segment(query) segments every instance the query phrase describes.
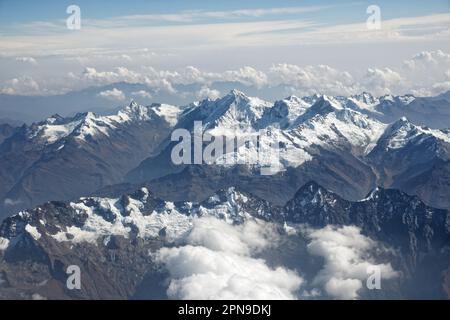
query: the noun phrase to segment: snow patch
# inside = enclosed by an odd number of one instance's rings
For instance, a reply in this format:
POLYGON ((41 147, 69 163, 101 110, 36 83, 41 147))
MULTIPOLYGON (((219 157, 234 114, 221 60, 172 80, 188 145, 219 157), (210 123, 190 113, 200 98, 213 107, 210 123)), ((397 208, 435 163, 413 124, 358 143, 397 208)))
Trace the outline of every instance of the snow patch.
POLYGON ((25 229, 35 240, 39 240, 41 238, 41 234, 39 232, 36 227, 29 224, 28 223, 25 227, 25 229))
POLYGON ((152 108, 156 114, 166 120, 171 126, 175 126, 178 120, 178 117, 182 110, 181 108, 171 105, 166 104, 162 104, 152 108))
POLYGON ((0 250, 3 251, 7 249, 9 245, 9 241, 10 242, 8 239, 1 237, 0 238, 0 250))

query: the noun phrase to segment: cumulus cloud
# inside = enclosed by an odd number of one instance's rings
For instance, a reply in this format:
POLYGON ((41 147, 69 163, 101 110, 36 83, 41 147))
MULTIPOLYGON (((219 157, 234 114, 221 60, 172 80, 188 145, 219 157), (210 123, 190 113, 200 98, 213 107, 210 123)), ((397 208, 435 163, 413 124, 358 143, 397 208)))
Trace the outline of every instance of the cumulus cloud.
POLYGON ((32 57, 18 57, 14 59, 18 62, 27 63, 34 65, 38 64, 37 63, 36 59, 32 57))
POLYGON ((445 53, 440 50, 435 51, 423 51, 415 55, 410 59, 404 61, 405 67, 411 70, 415 70, 420 69, 424 71, 428 71, 430 67, 442 67, 442 65, 448 66, 450 63, 450 54, 445 53))
POLYGON ((389 68, 369 68, 364 79, 364 83, 366 88, 370 88, 370 92, 376 95, 380 95, 389 94, 393 93, 398 92, 398 86, 402 83, 404 79, 400 75, 400 74, 394 71, 389 68))
POLYGON ((142 75, 136 72, 130 70, 124 67, 117 67, 110 71, 98 71, 92 67, 86 67, 84 71, 80 77, 80 80, 86 80, 90 82, 102 84, 108 84, 116 82, 123 81, 131 83, 143 82, 145 79, 142 75))
POLYGON ((164 247, 154 254, 155 261, 165 266, 169 274, 167 294, 172 299, 316 299, 320 298, 347 299, 358 299, 374 270, 379 270, 381 282, 398 277, 399 273, 392 268, 390 263, 377 263, 379 253, 385 254, 389 251, 380 244, 361 234, 361 230, 354 226, 328 226, 318 229, 302 225, 290 226, 291 231, 274 224, 257 220, 247 220, 242 224, 234 225, 213 217, 205 216, 192 219, 192 228, 182 241, 178 247, 164 247), (302 272, 303 266, 314 257, 320 257, 323 263, 317 271, 302 272), (285 246, 302 253, 293 264, 292 258, 272 253, 285 250, 285 246), (288 237, 293 238, 299 237, 304 240, 291 242, 288 237), (269 261, 278 261, 274 266, 269 261), (294 228, 298 232, 291 232, 294 228))
POLYGON ((403 87, 409 88, 413 92, 421 93, 423 95, 435 95, 449 90, 448 80, 450 81, 449 71, 450 67, 450 55, 440 50, 435 51, 424 51, 415 55, 410 59, 404 61, 402 71, 407 81, 404 82, 403 87))
POLYGON ((193 66, 187 66, 179 72, 170 74, 172 75, 171 80, 172 81, 183 84, 202 83, 206 83, 210 80, 214 78, 216 76, 212 73, 209 73, 202 71, 197 68, 193 66))
POLYGON ((146 78, 145 80, 145 84, 153 88, 157 92, 162 90, 163 91, 173 94, 177 93, 177 90, 174 88, 172 83, 168 80, 164 78, 146 78))
POLYGON ((300 92, 305 95, 309 95, 317 93, 321 93, 333 95, 348 95, 356 92, 361 89, 355 82, 351 74, 345 71, 341 71, 326 65, 310 66, 302 67, 290 64, 278 64, 272 66, 270 70, 270 78, 277 84, 290 85, 293 91, 300 92))
POLYGON ((263 72, 247 66, 234 71, 228 71, 224 72, 222 76, 223 80, 230 81, 234 81, 242 83, 249 86, 254 86, 257 88, 261 88, 269 83, 267 75, 263 72))
MULTIPOLYGON (((267 88, 279 90, 280 99, 285 94, 305 95, 320 94, 348 96, 366 91, 378 96, 389 94, 399 95, 411 93, 420 96, 436 95, 448 90, 450 78, 450 54, 439 50, 421 52, 404 61, 401 66, 377 67, 371 67, 361 74, 354 74, 325 64, 317 65, 301 66, 293 64, 281 63, 272 65, 268 70, 259 70, 249 66, 244 66, 235 70, 227 70, 220 72, 211 72, 192 66, 188 66, 174 70, 158 70, 150 65, 136 68, 120 66, 109 69, 100 70, 94 67, 87 67, 79 74, 71 73, 60 81, 22 76, 4 82, 1 90, 5 93, 16 93, 32 95, 58 92, 53 86, 64 84, 63 91, 80 89, 94 85, 105 85, 119 82, 138 83, 148 86, 151 92, 161 92, 187 99, 208 97, 214 99, 219 96, 218 83, 225 82, 234 82, 250 88, 263 98, 267 88), (185 88, 190 85, 195 85, 202 88, 192 92, 185 88)), ((193 101, 184 101, 188 103, 193 101)))
POLYGON ((252 256, 259 251, 276 243, 276 234, 269 224, 258 221, 246 221, 243 225, 234 226, 215 218, 205 217, 196 220, 184 246, 173 248, 161 248, 156 255, 156 260, 165 265, 169 272, 171 278, 167 293, 170 298, 180 299, 296 299, 296 292, 304 280, 295 272, 283 267, 270 268, 265 261, 252 256))
MULTIPOLYGON (((447 81, 443 82, 437 83, 432 86, 432 90, 431 95, 433 94, 437 94, 445 92, 449 90, 450 90, 450 81, 447 81)), ((425 93, 424 95, 426 95, 425 93)))
POLYGON ((379 268, 382 279, 391 279, 397 277, 398 273, 394 271, 390 264, 376 264, 374 260, 373 254, 376 250, 380 250, 380 246, 374 241, 360 233, 360 229, 354 226, 346 226, 340 227, 328 226, 322 229, 309 229, 308 234, 310 241, 307 247, 309 254, 324 258, 324 265, 314 279, 313 284, 322 287, 330 297, 340 299, 356 299, 358 296, 358 292, 366 283, 368 276, 368 272, 374 268, 379 268))
POLYGON ((214 100, 220 97, 221 94, 220 91, 214 89, 210 89, 210 88, 206 86, 202 86, 202 88, 198 91, 196 95, 198 99, 211 98, 209 99, 214 100))
POLYGON ((114 101, 124 101, 125 99, 125 95, 122 91, 115 88, 111 89, 113 90, 106 90, 99 93, 98 96, 114 101))
POLYGON ((146 98, 151 99, 152 97, 152 95, 148 92, 144 90, 140 90, 138 91, 137 91, 130 93, 134 96, 142 98, 146 98))
POLYGON ((0 91, 3 93, 14 95, 36 95, 44 93, 41 89, 39 85, 32 77, 28 76, 23 76, 14 78, 5 82, 4 86, 2 87, 0 91))

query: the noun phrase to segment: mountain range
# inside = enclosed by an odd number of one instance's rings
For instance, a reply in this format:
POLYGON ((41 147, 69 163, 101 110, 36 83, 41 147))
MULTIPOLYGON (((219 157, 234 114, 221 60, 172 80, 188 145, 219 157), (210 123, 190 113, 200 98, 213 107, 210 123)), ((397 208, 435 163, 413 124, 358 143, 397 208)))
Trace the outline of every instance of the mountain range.
POLYGON ((152 299, 179 298, 186 299, 235 297, 321 299, 446 299, 450 298, 450 105, 448 94, 420 99, 410 95, 374 97, 368 93, 347 97, 319 95, 301 97, 291 96, 273 103, 234 90, 215 100, 207 99, 180 106, 165 104, 140 105, 134 102, 107 115, 85 112, 65 117, 55 114, 42 121, 18 126, 0 124, 0 257, 0 298, 44 299, 152 299), (179 128, 193 134, 199 121, 202 130, 216 138, 262 131, 269 140, 263 143, 279 145, 279 156, 273 159, 276 169, 269 175, 261 174, 262 163, 229 160, 258 159, 258 150, 250 141, 243 141, 215 156, 213 163, 175 165, 170 155, 177 142, 170 135, 179 128), (365 285, 366 269, 381 268, 383 290, 371 290, 365 285), (82 290, 70 290, 66 285, 68 267, 74 265, 82 270, 82 290), (259 288, 259 295, 234 290, 236 277, 259 288), (202 283, 208 284, 208 290, 201 290, 202 283))
MULTIPOLYGON (((301 186, 311 180, 349 200, 359 200, 375 187, 396 188, 420 197, 429 206, 450 209, 449 175, 450 133, 439 124, 430 127, 420 126, 407 119, 404 114, 412 114, 428 99, 437 103, 443 111, 434 115, 444 122, 450 103, 444 104, 446 97, 416 98, 409 96, 376 98, 367 93, 350 97, 333 97, 318 95, 300 98, 293 96, 271 103, 258 98, 249 97, 237 90, 232 90, 228 95, 216 100, 205 100, 180 107, 156 103, 145 108, 133 102, 113 115, 103 116, 88 112, 65 118, 55 115, 41 122, 14 128, 7 125, 2 126, 3 141, 0 145, 0 175, 3 182, 0 190, 1 210, 4 216, 49 200, 65 200, 93 194, 113 193, 132 190, 141 185, 150 184, 156 187, 154 192, 161 198, 173 201, 201 201, 220 188, 237 186, 280 205, 288 201, 301 186), (171 160, 171 151, 176 142, 170 140, 172 130, 183 128, 193 132, 194 121, 202 121, 203 129, 218 135, 225 135, 228 130, 267 130, 280 144, 279 171, 268 178, 257 173, 257 166, 244 164, 225 165, 225 160, 219 159, 212 165, 174 165, 171 160), (393 114, 400 116, 392 122, 387 122, 393 114)), ((256 151, 243 144, 223 157, 257 157, 256 151)), ((434 122, 433 117, 423 116, 429 122, 434 122)))
POLYGON ((3 206, 7 212, 30 206, 53 199, 63 200, 89 193, 107 185, 121 182, 125 174, 147 156, 155 151, 158 145, 170 132, 174 117, 178 109, 167 105, 154 105, 145 107, 132 103, 112 116, 99 116, 89 112, 66 118, 54 115, 41 122, 16 128, 3 142, 0 147, 0 176, 2 181, 0 192, 3 206))
MULTIPOLYGON (((310 181, 297 191, 295 196, 283 206, 275 206, 265 200, 233 187, 220 190, 201 203, 183 202, 170 202, 159 199, 149 190, 143 187, 130 194, 125 194, 117 198, 86 197, 72 202, 50 202, 6 219, 0 226, 0 298, 88 298, 92 299, 167 298, 167 272, 155 258, 159 249, 179 246, 194 233, 195 224, 209 216, 238 226, 254 219, 274 224, 279 238, 277 246, 255 254, 260 259, 266 259, 276 265, 288 266, 301 273, 307 282, 304 286, 315 286, 315 275, 323 266, 323 262, 317 261, 308 253, 309 237, 301 232, 293 233, 292 229, 302 230, 305 225, 322 230, 328 226, 357 226, 362 234, 377 243, 376 256, 378 263, 389 263, 399 276, 394 279, 387 279, 382 290, 374 292, 361 288, 358 295, 363 298, 449 298, 450 288, 448 279, 450 271, 450 211, 430 208, 417 198, 396 190, 375 189, 363 200, 356 202, 348 201, 310 181), (65 269, 72 264, 84 269, 82 290, 67 290, 65 269), (290 254, 297 259, 290 261, 290 254)), ((316 298, 333 298, 324 289, 316 298)))
MULTIPOLYGON (((178 126, 192 131, 194 121, 202 120, 204 128, 220 133, 231 127, 240 129, 245 128, 268 130, 280 143, 280 171, 269 178, 254 173, 255 169, 245 165, 227 166, 173 166, 170 160, 171 151, 175 143, 168 138, 163 143, 159 154, 145 160, 126 176, 126 182, 133 185, 152 181, 158 195, 175 201, 192 199, 199 201, 219 188, 235 185, 278 204, 283 204, 293 196, 297 189, 311 179, 349 200, 359 200, 377 186, 397 188, 420 196, 428 205, 448 209, 450 204, 449 191, 448 168, 450 137, 448 130, 424 127, 414 124, 403 116, 391 123, 386 123, 373 116, 377 100, 367 94, 345 99, 323 96, 315 96, 303 98, 291 97, 271 104, 256 98, 249 98, 237 91, 233 91, 228 95, 216 101, 206 100, 187 109, 181 114, 178 126), (356 100, 360 107, 354 108, 356 100)), ((243 154, 255 159, 254 151, 243 145, 234 151, 234 158, 240 158, 243 154)), ((392 99, 412 103, 412 96, 392 99)))

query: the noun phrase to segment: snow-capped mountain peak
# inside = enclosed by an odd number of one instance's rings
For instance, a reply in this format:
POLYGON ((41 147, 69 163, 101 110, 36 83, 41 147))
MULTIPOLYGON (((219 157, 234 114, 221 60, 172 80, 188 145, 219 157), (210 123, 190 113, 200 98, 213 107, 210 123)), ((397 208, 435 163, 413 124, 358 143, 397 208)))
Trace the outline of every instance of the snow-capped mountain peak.
POLYGON ((151 109, 147 107, 137 104, 133 99, 129 105, 122 109, 118 111, 117 116, 106 116, 114 121, 118 122, 137 121, 145 121, 151 118, 152 114, 151 109))
POLYGON ((378 99, 373 96, 373 95, 367 92, 363 92, 363 93, 356 95, 351 96, 350 98, 355 99, 353 100, 359 101, 367 105, 372 105, 378 102, 378 99))
POLYGON ((28 138, 37 141, 41 144, 45 145, 49 145, 70 136, 79 140, 85 140, 87 136, 93 137, 100 136, 108 136, 110 130, 133 123, 145 122, 159 117, 165 120, 171 126, 175 125, 181 111, 178 107, 162 104, 156 104, 149 107, 140 105, 133 100, 129 105, 123 108, 113 115, 102 116, 91 112, 79 113, 72 117, 64 118, 58 115, 54 115, 42 122, 31 125, 28 129, 28 138))
POLYGON ((264 114, 265 110, 272 107, 272 103, 263 100, 255 97, 249 97, 237 90, 232 90, 231 92, 222 98, 214 101, 204 100, 199 107, 206 116, 204 120, 204 126, 208 129, 216 128, 218 130, 225 128, 230 129, 244 129, 253 127, 256 123, 264 114))
POLYGON ((329 113, 339 110, 343 109, 343 106, 337 100, 332 97, 326 96, 327 95, 322 95, 302 114, 296 119, 293 125, 294 126, 304 122, 317 116, 325 116, 329 113))
POLYGON ((389 94, 388 94, 379 98, 380 104, 385 105, 391 106, 395 104, 398 104, 404 106, 408 105, 416 99, 414 95, 409 94, 401 96, 396 96, 389 94))
POLYGON ((379 138, 384 132, 386 125, 359 112, 348 108, 335 108, 326 98, 322 98, 313 106, 297 119, 287 133, 289 140, 297 146, 314 153, 314 146, 320 146, 327 149, 342 148, 349 147, 356 156, 363 156, 372 150, 379 138))
POLYGON ((80 124, 83 120, 81 114, 79 114, 72 118, 63 118, 59 116, 52 116, 41 122, 36 124, 31 125, 27 130, 27 135, 28 139, 39 142, 45 145, 52 144, 59 140, 64 138, 71 134, 80 124))
POLYGON ((409 121, 405 116, 388 126, 381 139, 387 148, 392 149, 398 149, 406 146, 409 144, 413 144, 418 145, 430 139, 433 141, 443 142, 450 145, 450 134, 448 131, 436 129, 432 129, 415 125, 409 121))
POLYGON ((266 109, 264 114, 262 118, 258 121, 258 128, 264 128, 270 125, 274 124, 278 125, 282 129, 286 128, 292 125, 297 118, 306 112, 311 105, 311 100, 307 98, 300 98, 293 95, 281 100, 275 101, 273 107, 266 109))
POLYGON ((53 114, 53 115, 47 118, 44 122, 50 124, 57 124, 63 121, 64 119, 63 117, 58 114, 53 114))

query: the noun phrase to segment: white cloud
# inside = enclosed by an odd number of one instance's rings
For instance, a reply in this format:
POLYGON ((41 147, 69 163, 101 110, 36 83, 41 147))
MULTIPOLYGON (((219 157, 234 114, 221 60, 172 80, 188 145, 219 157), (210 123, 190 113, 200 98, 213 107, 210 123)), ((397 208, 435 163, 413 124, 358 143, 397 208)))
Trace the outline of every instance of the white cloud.
POLYGON ((268 266, 264 260, 253 257, 254 254, 263 249, 276 243, 276 237, 271 225, 260 221, 247 221, 242 225, 233 226, 221 220, 206 217, 195 220, 192 230, 186 240, 186 245, 175 248, 161 248, 156 255, 157 261, 164 263, 170 274, 171 279, 167 293, 170 298, 179 299, 294 299, 303 279, 293 271, 282 267, 272 268, 268 266))
POLYGON ((19 62, 28 63, 34 65, 38 64, 37 63, 36 59, 35 59, 32 57, 18 57, 14 59, 19 62))
POLYGON ((103 82, 108 82, 115 81, 116 73, 109 71, 111 72, 99 72, 94 68, 90 67, 86 67, 83 73, 83 77, 86 79, 94 81, 103 82))
POLYGON ((311 240, 307 247, 310 254, 324 258, 324 265, 313 281, 313 284, 322 286, 327 294, 333 298, 342 299, 356 299, 361 288, 367 284, 365 282, 368 277, 368 270, 376 265, 380 269, 382 281, 386 279, 391 279, 398 276, 397 272, 393 270, 390 264, 376 264, 372 253, 376 250, 382 250, 380 244, 361 234, 359 228, 352 226, 334 227, 336 226, 328 226, 322 229, 313 230, 311 229, 307 232, 308 236, 311 240))
POLYGON ((111 89, 113 90, 107 90, 103 91, 98 94, 99 96, 113 101, 124 101, 125 99, 125 95, 122 91, 115 88, 111 89))
POLYGON ((198 91, 196 95, 198 99, 202 100, 203 99, 208 98, 212 100, 214 100, 220 97, 221 94, 220 91, 214 89, 210 89, 210 88, 206 86, 202 86, 202 88, 198 91))
POLYGON ((450 13, 444 13, 440 14, 436 14, 408 17, 401 17, 390 19, 382 19, 381 29, 377 30, 371 30, 367 29, 365 18, 358 23, 319 26, 312 29, 311 31, 298 34, 297 40, 303 43, 312 44, 337 43, 341 44, 368 43, 378 43, 401 42, 407 45, 408 42, 429 42, 430 40, 437 41, 447 41, 449 38, 448 27, 450 20, 450 13))
POLYGON ((399 88, 402 84, 404 80, 400 74, 386 67, 387 68, 369 68, 366 73, 364 80, 364 84, 366 88, 370 88, 370 90, 366 90, 376 95, 381 95, 395 93, 400 91, 399 88))
POLYGON ((308 7, 305 6, 301 7, 286 7, 263 9, 247 9, 228 11, 224 11, 206 12, 200 13, 201 16, 216 17, 230 18, 247 16, 250 17, 260 17, 269 15, 282 14, 295 14, 309 12, 320 11, 326 9, 332 8, 334 6, 312 6, 308 7))
POLYGON ((130 62, 132 61, 132 59, 129 55, 125 54, 122 54, 121 57, 123 59, 130 62))
MULTIPOLYGON (((389 263, 377 263, 375 256, 389 252, 383 245, 361 234, 360 228, 352 226, 329 226, 319 229, 315 229, 302 225, 297 225, 298 233, 285 234, 276 225, 258 220, 246 220, 243 224, 234 225, 210 216, 192 219, 192 229, 177 247, 165 247, 156 252, 153 256, 157 262, 163 264, 169 273, 167 295, 173 299, 302 299, 319 298, 357 299, 374 267, 379 269, 381 274, 381 282, 398 277, 399 273, 394 270, 389 263), (269 265, 267 261, 260 258, 264 254, 284 249, 285 245, 294 245, 284 237, 299 237, 306 239, 307 254, 303 255, 296 263, 296 271, 284 266, 286 257, 276 259, 278 266, 269 265), (303 276, 299 276, 302 266, 312 255, 323 258, 323 266, 307 281, 303 276)), ((294 243, 299 248, 291 247, 292 250, 303 250, 298 242, 294 243)), ((291 264, 293 259, 288 258, 291 264)))
POLYGON ((254 86, 257 88, 261 88, 268 84, 268 78, 266 74, 251 67, 247 66, 234 71, 228 71, 224 72, 221 76, 223 80, 230 81, 236 81, 250 86, 254 86))
POLYGON ((341 71, 326 65, 310 66, 302 67, 290 64, 278 64, 272 66, 270 70, 270 79, 276 83, 273 84, 282 84, 289 85, 296 91, 306 95, 309 95, 317 93, 323 93, 333 95, 348 95, 359 91, 360 87, 355 82, 351 74, 345 71, 341 71))
POLYGON ((449 90, 450 90, 450 81, 447 81, 443 82, 437 83, 433 85, 431 94, 437 94, 441 93, 446 92, 449 90))
POLYGON ((411 70, 415 70, 419 69, 422 71, 426 71, 430 69, 428 68, 440 67, 444 66, 444 68, 450 65, 450 54, 447 54, 440 50, 435 51, 423 51, 415 55, 410 59, 404 61, 404 65, 411 70))
POLYGON ((124 67, 117 67, 110 71, 98 71, 92 67, 86 67, 80 78, 82 80, 86 80, 92 83, 110 84, 115 82, 124 81, 132 83, 142 82, 146 79, 140 74, 132 71, 124 67))
POLYGON ((59 23, 37 23, 21 26, 12 33, 3 37, 0 46, 0 51, 10 54, 33 56, 43 51, 42 43, 46 44, 46 51, 71 53, 74 49, 89 49, 94 42, 97 47, 108 48, 117 47, 118 43, 128 48, 151 47, 156 51, 162 50, 169 51, 187 50, 191 53, 201 50, 208 51, 219 48, 241 48, 256 47, 255 54, 268 47, 291 45, 367 43, 389 43, 402 41, 406 44, 416 42, 428 43, 432 41, 436 43, 448 41, 450 37, 448 30, 450 14, 446 13, 383 20, 381 30, 374 31, 366 29, 365 16, 363 12, 359 23, 332 25, 318 21, 307 20, 280 12, 297 12, 308 8, 276 8, 214 12, 197 11, 170 15, 140 15, 93 20, 89 19, 84 20, 82 33, 61 34, 59 23), (271 14, 283 15, 286 19, 260 19, 271 14), (211 19, 224 18, 232 17, 233 19, 211 23, 211 19), (242 17, 260 18, 248 21, 242 17), (203 21, 193 24, 196 19, 203 21), (168 24, 163 21, 176 22, 168 24), (33 30, 32 34, 26 33, 33 30))
POLYGON ((402 71, 406 80, 403 86, 408 87, 416 92, 420 92, 424 95, 433 95, 441 93, 449 89, 447 82, 450 80, 449 72, 450 66, 450 54, 444 52, 440 50, 435 51, 424 51, 415 55, 410 59, 404 61, 402 71))
POLYGON ((211 72, 192 66, 170 70, 159 70, 151 66, 143 66, 136 69, 120 66, 102 70, 92 67, 85 67, 83 72, 76 74, 72 72, 62 78, 53 77, 42 79, 29 76, 23 76, 4 81, 0 90, 4 93, 33 95, 58 93, 81 89, 95 85, 113 84, 119 82, 138 83, 147 85, 151 91, 157 92, 161 91, 184 98, 193 96, 200 99, 206 97, 213 99, 217 98, 221 93, 213 86, 218 82, 236 82, 260 91, 264 99, 264 89, 280 87, 279 99, 288 94, 307 95, 319 93, 330 95, 352 95, 366 91, 378 96, 388 94, 400 95, 410 93, 420 96, 436 95, 449 89, 448 84, 450 80, 450 55, 438 49, 437 51, 424 51, 404 61, 400 66, 378 67, 370 67, 361 75, 348 72, 325 64, 301 66, 293 64, 284 63, 274 64, 267 70, 260 70, 250 66, 244 66, 235 70, 230 70, 211 72), (177 85, 189 85, 192 84, 200 85, 200 89, 195 92, 177 91, 177 85))
POLYGON ((19 199, 15 200, 8 198, 7 197, 4 201, 4 205, 7 206, 14 206, 22 203, 23 201, 19 199))
POLYGON ((330 5, 328 6, 314 6, 262 8, 214 11, 200 10, 182 11, 178 13, 170 14, 148 14, 121 16, 116 17, 110 20, 101 19, 93 20, 90 19, 85 22, 90 26, 103 27, 123 27, 133 25, 141 25, 144 23, 164 23, 168 22, 173 23, 190 23, 195 22, 199 23, 214 19, 223 19, 230 20, 250 18, 259 18, 274 15, 291 15, 319 11, 335 7, 330 5))
POLYGON ((175 94, 177 91, 173 86, 171 82, 168 80, 164 78, 157 78, 153 79, 147 78, 145 80, 145 84, 153 88, 157 91, 161 90, 172 94, 175 94))
POLYGON ((151 99, 152 97, 152 95, 148 92, 144 90, 140 90, 138 91, 137 91, 130 93, 134 96, 135 96, 143 98, 151 99))
POLYGON ((39 85, 32 77, 28 76, 19 76, 21 77, 14 78, 5 82, 4 86, 1 88, 0 92, 7 94, 16 95, 36 95, 43 94, 39 85))

